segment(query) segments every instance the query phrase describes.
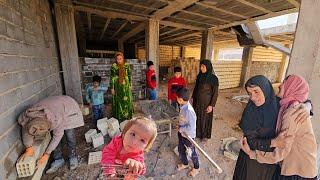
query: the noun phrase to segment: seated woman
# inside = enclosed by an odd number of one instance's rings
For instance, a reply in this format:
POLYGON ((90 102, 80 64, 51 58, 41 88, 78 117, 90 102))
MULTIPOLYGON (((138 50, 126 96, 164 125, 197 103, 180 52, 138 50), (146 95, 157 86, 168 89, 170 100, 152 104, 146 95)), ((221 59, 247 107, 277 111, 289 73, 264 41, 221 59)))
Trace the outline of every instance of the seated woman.
POLYGON ((260 163, 273 164, 280 162, 281 172, 275 173, 276 179, 284 180, 316 179, 317 173, 317 161, 316 157, 317 153, 317 145, 311 122, 308 117, 301 123, 297 123, 295 122, 299 115, 296 111, 297 108, 302 108, 299 105, 307 100, 309 92, 309 87, 306 81, 301 77, 296 75, 292 75, 287 77, 280 87, 280 91, 278 95, 281 98, 280 103, 280 109, 277 121, 276 128, 277 132, 286 131, 287 136, 292 136, 292 141, 283 148, 276 147, 273 152, 267 152, 253 149, 251 150, 247 142, 247 138, 243 138, 241 143, 242 149, 252 160, 256 160, 260 163))

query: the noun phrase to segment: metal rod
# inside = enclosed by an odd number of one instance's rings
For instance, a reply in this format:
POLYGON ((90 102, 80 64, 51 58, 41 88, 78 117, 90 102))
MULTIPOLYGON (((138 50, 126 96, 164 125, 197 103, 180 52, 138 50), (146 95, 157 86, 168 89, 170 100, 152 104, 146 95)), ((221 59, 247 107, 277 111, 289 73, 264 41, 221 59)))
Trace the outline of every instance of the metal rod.
POLYGON ((182 133, 195 147, 208 159, 210 163, 214 165, 217 169, 219 174, 223 172, 223 171, 218 164, 215 163, 212 159, 199 145, 190 137, 185 133, 183 131, 182 133))

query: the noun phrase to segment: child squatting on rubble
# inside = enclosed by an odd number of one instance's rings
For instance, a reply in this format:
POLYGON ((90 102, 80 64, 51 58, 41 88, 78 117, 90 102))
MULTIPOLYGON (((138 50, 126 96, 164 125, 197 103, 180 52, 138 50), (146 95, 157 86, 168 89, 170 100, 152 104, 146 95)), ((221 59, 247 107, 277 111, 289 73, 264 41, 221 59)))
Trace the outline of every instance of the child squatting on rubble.
POLYGON ((123 165, 124 167, 128 167, 129 174, 125 175, 125 179, 136 179, 137 175, 141 175, 145 174, 146 170, 144 160, 144 151, 150 150, 157 135, 157 128, 155 122, 147 118, 143 117, 138 117, 134 118, 127 123, 124 128, 122 134, 113 138, 110 143, 103 148, 101 163, 101 165, 103 168, 103 172, 106 177, 116 177, 117 175, 116 169, 111 165, 123 165))
POLYGON ((179 142, 178 147, 179 156, 182 163, 177 165, 179 166, 176 168, 180 171, 189 167, 188 163, 187 154, 186 152, 187 148, 191 150, 191 159, 193 163, 194 167, 193 168, 188 174, 188 176, 195 177, 199 172, 199 160, 195 148, 191 142, 185 137, 188 136, 191 138, 195 138, 196 136, 196 121, 197 119, 196 114, 192 106, 189 101, 189 93, 187 89, 186 88, 182 88, 177 91, 176 95, 177 97, 177 101, 180 105, 180 112, 178 130, 178 138, 179 142))

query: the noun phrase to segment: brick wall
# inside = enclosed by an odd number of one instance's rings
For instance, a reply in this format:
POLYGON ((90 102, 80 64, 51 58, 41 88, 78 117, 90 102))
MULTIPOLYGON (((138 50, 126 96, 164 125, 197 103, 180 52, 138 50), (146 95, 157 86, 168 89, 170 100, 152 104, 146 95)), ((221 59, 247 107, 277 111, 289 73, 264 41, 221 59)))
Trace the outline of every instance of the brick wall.
POLYGON ((252 63, 250 73, 250 77, 257 75, 263 75, 267 77, 272 83, 276 82, 282 58, 282 53, 272 48, 267 48, 258 46, 253 49, 252 59, 252 63))
MULTIPOLYGON (((160 45, 159 48, 160 53, 159 51, 160 60, 159 65, 162 66, 170 66, 171 64, 171 60, 181 56, 180 53, 181 55, 180 51, 181 51, 179 46, 174 46, 160 45)), ((145 51, 145 49, 139 48, 138 51, 138 59, 143 60, 146 58, 145 51)))
POLYGON ((20 137, 20 128, 17 124, 17 116, 32 104, 50 95, 61 94, 61 84, 59 76, 59 66, 51 21, 49 5, 46 0, 11 0, 9 1, 0 1, 0 96, 0 179, 16 179, 16 175, 15 164, 18 157, 24 149, 20 137))
POLYGON ((200 47, 186 47, 184 57, 188 58, 189 57, 194 57, 196 59, 200 59, 201 49, 200 47))

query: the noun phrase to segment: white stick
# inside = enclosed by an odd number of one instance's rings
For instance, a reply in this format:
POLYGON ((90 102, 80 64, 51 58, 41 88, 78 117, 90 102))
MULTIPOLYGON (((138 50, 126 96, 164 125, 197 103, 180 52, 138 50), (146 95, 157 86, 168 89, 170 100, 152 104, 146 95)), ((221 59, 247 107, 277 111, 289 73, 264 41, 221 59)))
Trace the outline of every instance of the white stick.
POLYGON ((223 172, 223 171, 219 166, 219 165, 215 163, 212 159, 199 145, 190 137, 183 132, 183 134, 196 148, 208 159, 210 163, 214 165, 217 169, 219 174, 223 172))

